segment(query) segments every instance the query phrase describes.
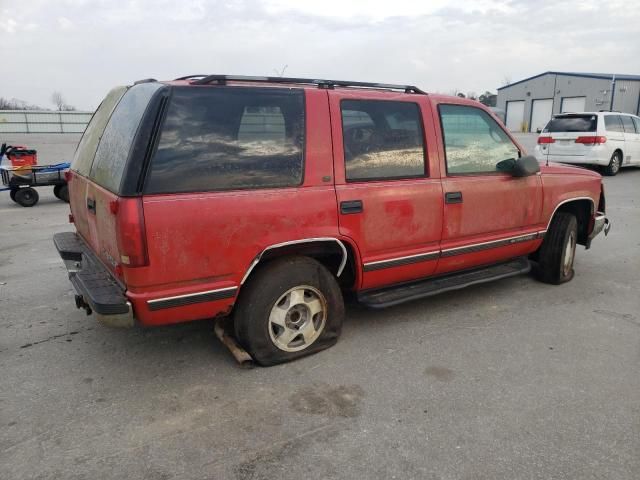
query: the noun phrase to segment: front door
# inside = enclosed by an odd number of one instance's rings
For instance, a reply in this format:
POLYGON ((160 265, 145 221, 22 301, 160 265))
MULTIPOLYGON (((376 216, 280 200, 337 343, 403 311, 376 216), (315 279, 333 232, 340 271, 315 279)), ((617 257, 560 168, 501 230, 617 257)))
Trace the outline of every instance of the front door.
POLYGON ((437 266, 442 225, 442 213, 443 199, 437 163, 437 150, 429 101, 423 96, 401 94, 394 101, 380 100, 380 92, 353 92, 335 91, 329 93, 331 112, 336 191, 338 203, 340 233, 354 240, 359 251, 363 265, 360 288, 369 288, 421 278, 432 274, 437 266), (435 167, 429 165, 428 158, 433 158, 435 167))
POLYGON ((540 175, 521 178, 514 177, 508 172, 509 164, 520 156, 519 149, 496 121, 484 109, 462 104, 440 104, 438 108, 439 114, 436 119, 441 124, 446 176, 443 171, 444 209, 444 222, 441 245, 441 257, 437 270, 439 274, 495 263, 529 253, 539 245, 541 236, 539 225, 542 207, 542 195, 540 175))

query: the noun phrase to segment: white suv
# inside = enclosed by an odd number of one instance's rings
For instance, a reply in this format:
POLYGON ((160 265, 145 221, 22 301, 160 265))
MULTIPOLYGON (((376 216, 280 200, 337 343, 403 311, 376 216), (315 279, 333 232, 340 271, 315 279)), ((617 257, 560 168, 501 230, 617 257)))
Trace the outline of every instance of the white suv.
POLYGON ((534 153, 538 160, 575 164, 585 164, 602 166, 604 175, 616 175, 621 167, 636 165, 640 167, 640 117, 624 113, 608 112, 585 112, 583 113, 564 113, 553 116, 538 138, 534 153))

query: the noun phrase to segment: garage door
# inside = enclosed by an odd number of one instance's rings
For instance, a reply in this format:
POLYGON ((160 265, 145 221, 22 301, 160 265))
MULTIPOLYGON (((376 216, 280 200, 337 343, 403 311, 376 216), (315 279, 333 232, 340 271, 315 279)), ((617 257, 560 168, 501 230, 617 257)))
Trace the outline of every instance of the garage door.
POLYGON ((567 97, 562 99, 561 113, 570 112, 585 112, 586 97, 567 97))
POLYGON ((511 131, 521 131, 521 126, 524 120, 524 101, 508 101, 506 105, 506 124, 507 128, 511 131))
POLYGON ((543 129, 551 118, 552 114, 553 103, 553 99, 540 99, 536 100, 533 100, 532 105, 530 132, 537 132, 543 129))

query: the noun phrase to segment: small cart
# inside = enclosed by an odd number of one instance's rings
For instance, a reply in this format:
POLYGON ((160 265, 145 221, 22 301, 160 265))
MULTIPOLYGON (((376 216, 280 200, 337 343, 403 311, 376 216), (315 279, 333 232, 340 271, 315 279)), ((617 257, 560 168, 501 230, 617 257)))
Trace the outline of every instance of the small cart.
MULTIPOLYGON (((0 191, 9 191, 11 199, 23 207, 31 207, 37 204, 39 197, 38 193, 34 187, 49 186, 53 186, 54 195, 62 201, 69 202, 68 186, 66 181, 65 174, 70 167, 70 163, 61 163, 53 165, 39 166, 30 161, 22 165, 15 166, 15 162, 12 161, 12 166, 4 166, 0 167, 0 173, 3 186, 0 191)), ((5 152, 11 148, 3 145, 0 151, 0 163, 5 152)), ((6 156, 11 159, 10 153, 6 156)))

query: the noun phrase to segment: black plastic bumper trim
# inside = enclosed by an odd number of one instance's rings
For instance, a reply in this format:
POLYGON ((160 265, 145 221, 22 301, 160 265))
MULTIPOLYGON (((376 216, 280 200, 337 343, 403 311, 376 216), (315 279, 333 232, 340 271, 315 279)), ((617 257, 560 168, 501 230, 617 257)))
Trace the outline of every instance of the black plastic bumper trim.
POLYGON ((238 288, 236 287, 227 287, 229 288, 218 289, 200 293, 190 294, 147 301, 148 308, 152 311, 194 304, 219 300, 228 298, 232 298, 236 295, 238 288))

